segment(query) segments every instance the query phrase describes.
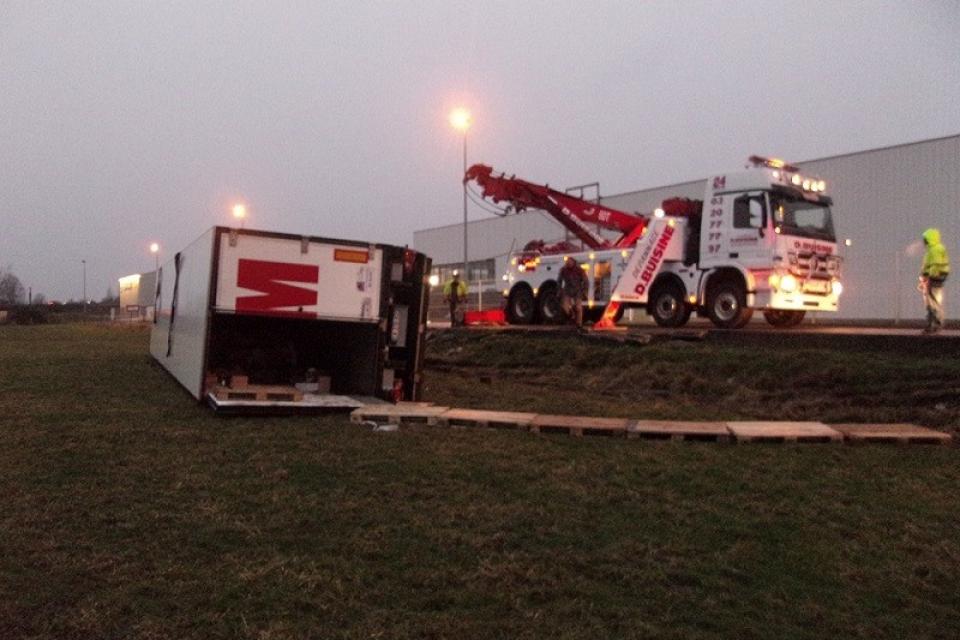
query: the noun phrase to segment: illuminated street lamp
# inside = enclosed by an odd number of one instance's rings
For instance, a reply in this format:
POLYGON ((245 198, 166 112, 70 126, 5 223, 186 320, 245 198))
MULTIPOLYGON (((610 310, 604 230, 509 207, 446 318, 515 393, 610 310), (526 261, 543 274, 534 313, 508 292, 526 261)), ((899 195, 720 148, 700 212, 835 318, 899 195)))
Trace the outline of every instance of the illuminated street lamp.
POLYGON ((158 271, 159 269, 159 257, 160 245, 155 242, 150 244, 149 250, 155 257, 155 270, 158 271))
MULTIPOLYGON (((467 133, 472 123, 472 118, 470 112, 466 109, 461 107, 455 109, 450 113, 449 120, 452 127, 462 133, 463 139, 463 172, 461 179, 465 176, 467 169, 467 133)), ((466 182, 463 182, 463 270, 465 280, 469 280, 468 263, 468 237, 467 196, 467 187, 466 182)))
POLYGON ((240 222, 241 229, 243 228, 245 217, 246 219, 247 211, 245 204, 239 203, 232 206, 232 213, 234 218, 240 222))

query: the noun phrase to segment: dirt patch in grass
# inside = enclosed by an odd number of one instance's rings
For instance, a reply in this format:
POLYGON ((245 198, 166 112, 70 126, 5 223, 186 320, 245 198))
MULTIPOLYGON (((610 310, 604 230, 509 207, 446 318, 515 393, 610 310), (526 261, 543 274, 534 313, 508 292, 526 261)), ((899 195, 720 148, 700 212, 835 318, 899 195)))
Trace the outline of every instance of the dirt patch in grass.
MULTIPOLYGON (((736 446, 534 436, 518 432, 405 428, 397 433, 374 433, 349 424, 343 417, 222 419, 192 401, 146 354, 146 333, 93 327, 0 328, 0 470, 0 638, 643 638, 856 638, 955 637, 960 635, 960 516, 955 506, 960 470, 955 447, 736 446)), ((550 370, 531 366, 520 343, 450 337, 429 346, 431 397, 482 407, 499 397, 517 409, 602 412, 623 390, 652 388, 633 379, 655 364, 665 376, 649 396, 665 417, 679 405, 685 417, 756 415, 736 403, 763 407, 763 385, 748 385, 736 402, 723 396, 745 386, 738 371, 744 362, 763 371, 767 355, 720 353, 708 365, 734 379, 720 390, 694 389, 705 377, 685 365, 711 354, 707 345, 655 347, 660 356, 645 361, 644 350, 574 345, 581 369, 602 349, 631 376, 615 384, 604 369, 575 370, 562 341, 538 344, 537 353, 554 360, 550 370)))
POLYGON ((439 404, 476 408, 552 412, 565 405, 571 411, 596 415, 650 419, 703 420, 767 419, 842 422, 911 422, 956 432, 960 423, 960 360, 952 347, 931 353, 907 353, 884 342, 864 343, 841 335, 816 347, 782 344, 775 335, 763 342, 749 341, 739 344, 729 338, 719 343, 672 341, 647 345, 603 343, 569 334, 449 332, 434 335, 428 346, 426 396, 439 404))

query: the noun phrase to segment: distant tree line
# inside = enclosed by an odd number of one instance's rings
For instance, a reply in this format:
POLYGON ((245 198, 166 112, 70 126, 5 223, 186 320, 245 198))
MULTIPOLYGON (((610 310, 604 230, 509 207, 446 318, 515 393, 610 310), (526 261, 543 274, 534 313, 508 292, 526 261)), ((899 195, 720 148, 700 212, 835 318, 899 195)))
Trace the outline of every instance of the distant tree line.
POLYGON ((16 305, 23 304, 26 300, 26 292, 19 278, 8 268, 5 269, 0 266, 0 304, 5 305, 16 305))
POLYGON ((112 288, 108 288, 106 295, 100 302, 91 302, 85 305, 82 301, 48 302, 45 295, 37 292, 28 298, 26 289, 20 280, 9 267, 0 267, 0 323, 6 322, 20 324, 43 324, 49 322, 65 322, 97 320, 109 318, 111 308, 115 308, 119 303, 119 298, 113 294, 112 288))

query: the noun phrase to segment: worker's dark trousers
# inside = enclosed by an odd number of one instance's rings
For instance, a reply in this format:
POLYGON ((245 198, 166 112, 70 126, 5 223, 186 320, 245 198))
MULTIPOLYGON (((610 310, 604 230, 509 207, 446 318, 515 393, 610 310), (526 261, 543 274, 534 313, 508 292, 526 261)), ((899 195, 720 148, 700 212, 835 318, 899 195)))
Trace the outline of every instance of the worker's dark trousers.
POLYGON ((944 307, 943 286, 942 282, 936 283, 930 281, 926 290, 925 300, 927 312, 927 328, 938 329, 942 327, 944 320, 944 307))
POLYGON ((457 310, 458 302, 451 300, 449 303, 450 320, 451 326, 456 326, 458 322, 457 319, 457 310))

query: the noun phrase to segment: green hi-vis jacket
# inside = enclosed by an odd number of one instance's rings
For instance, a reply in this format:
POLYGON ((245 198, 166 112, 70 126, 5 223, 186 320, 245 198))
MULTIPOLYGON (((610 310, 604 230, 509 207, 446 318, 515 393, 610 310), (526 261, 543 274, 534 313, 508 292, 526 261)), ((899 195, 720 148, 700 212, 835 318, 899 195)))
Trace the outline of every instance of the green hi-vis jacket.
POLYGON ((445 283, 443 290, 443 294, 445 298, 451 298, 455 296, 458 298, 464 298, 467 294, 467 285, 465 281, 460 280, 455 284, 452 279, 445 283))
POLYGON ((950 270, 948 253, 941 241, 940 231, 935 228, 929 228, 923 232, 922 236, 926 246, 926 250, 923 261, 921 275, 927 277, 934 279, 943 279, 948 275, 950 270))

